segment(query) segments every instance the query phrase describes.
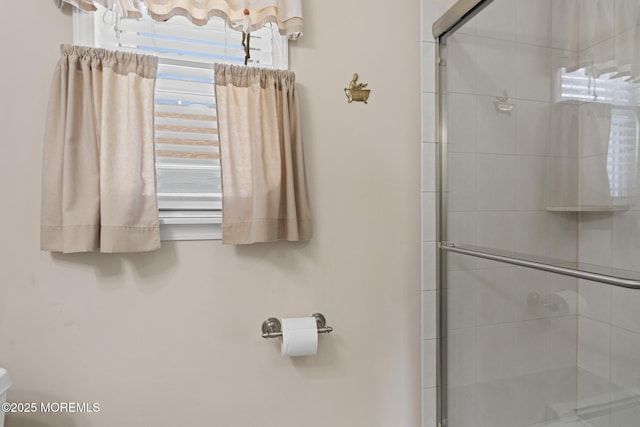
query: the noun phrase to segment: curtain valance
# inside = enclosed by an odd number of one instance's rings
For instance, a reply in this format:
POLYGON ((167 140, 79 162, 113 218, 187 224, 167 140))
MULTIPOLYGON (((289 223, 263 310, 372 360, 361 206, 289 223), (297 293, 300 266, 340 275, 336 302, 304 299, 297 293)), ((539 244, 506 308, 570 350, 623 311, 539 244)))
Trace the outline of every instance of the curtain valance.
POLYGON ((620 77, 635 80, 640 80, 640 2, 636 0, 557 0, 552 2, 553 12, 553 39, 554 47, 562 49, 562 58, 560 64, 569 72, 584 69, 586 77, 597 78, 605 74, 612 78, 620 77))
POLYGON ((123 17, 138 18, 146 14, 158 21, 164 21, 176 15, 185 16, 197 25, 204 25, 211 17, 218 17, 226 20, 230 27, 238 31, 249 33, 262 27, 267 23, 276 23, 280 33, 291 39, 296 39, 302 35, 302 0, 53 0, 58 6, 67 3, 84 10, 89 11, 97 11, 97 5, 101 5, 123 17))

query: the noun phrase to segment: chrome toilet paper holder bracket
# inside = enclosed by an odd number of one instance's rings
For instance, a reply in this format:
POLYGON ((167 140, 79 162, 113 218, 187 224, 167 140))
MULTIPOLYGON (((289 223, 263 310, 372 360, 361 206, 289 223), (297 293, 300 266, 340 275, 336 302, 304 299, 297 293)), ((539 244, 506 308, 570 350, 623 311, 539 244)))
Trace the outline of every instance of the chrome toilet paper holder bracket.
MULTIPOLYGON (((282 326, 280 320, 276 318, 272 317, 265 320, 262 324, 262 338, 273 338, 282 337, 282 326)), ((320 313, 315 313, 311 316, 315 318, 318 331, 318 334, 323 333, 329 333, 333 331, 332 327, 326 325, 326 319, 324 315, 320 313)))

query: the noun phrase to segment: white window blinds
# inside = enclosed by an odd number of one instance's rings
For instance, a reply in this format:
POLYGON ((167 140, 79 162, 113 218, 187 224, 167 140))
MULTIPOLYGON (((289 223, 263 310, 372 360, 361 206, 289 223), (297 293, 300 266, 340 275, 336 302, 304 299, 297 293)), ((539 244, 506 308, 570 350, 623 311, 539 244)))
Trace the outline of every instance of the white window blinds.
MULTIPOLYGON (((190 239, 219 237, 204 225, 221 223, 221 186, 213 64, 217 62, 224 63, 243 64, 245 55, 242 40, 242 34, 229 28, 222 19, 213 18, 204 26, 198 27, 182 16, 176 16, 165 22, 156 22, 150 18, 114 20, 110 11, 100 10, 96 13, 76 12, 76 42, 114 50, 123 50, 158 55, 159 61, 155 93, 155 132, 158 203, 164 238, 185 238, 190 239), (175 236, 175 230, 187 230, 186 235, 180 231, 175 236), (196 227, 207 231, 199 232, 196 227)), ((286 38, 278 34, 278 29, 267 26, 251 34, 251 58, 248 64, 267 68, 287 68, 286 38)))

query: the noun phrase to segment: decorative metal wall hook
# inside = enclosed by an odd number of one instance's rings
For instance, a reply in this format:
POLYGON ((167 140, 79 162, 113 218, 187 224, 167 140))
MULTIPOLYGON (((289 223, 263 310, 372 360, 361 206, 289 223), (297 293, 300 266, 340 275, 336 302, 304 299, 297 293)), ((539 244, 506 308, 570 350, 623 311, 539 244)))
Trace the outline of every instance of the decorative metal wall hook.
POLYGON ((354 73, 353 77, 348 87, 344 89, 346 95, 349 103, 354 101, 367 103, 370 93, 370 89, 363 89, 368 85, 365 83, 358 83, 357 81, 359 77, 357 73, 354 73))
POLYGON ((504 97, 496 96, 494 103, 497 113, 505 113, 510 115, 514 107, 513 103, 509 97, 507 90, 504 90, 504 97))

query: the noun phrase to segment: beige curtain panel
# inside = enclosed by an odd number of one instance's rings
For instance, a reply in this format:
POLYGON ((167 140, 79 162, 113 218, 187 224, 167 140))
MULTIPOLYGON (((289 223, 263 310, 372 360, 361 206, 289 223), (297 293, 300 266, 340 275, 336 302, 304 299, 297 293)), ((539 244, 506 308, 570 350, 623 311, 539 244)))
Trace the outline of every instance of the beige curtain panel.
POLYGON ((304 168, 303 151, 298 107, 294 83, 295 75, 288 71, 260 69, 240 66, 215 64, 215 82, 222 175, 223 207, 222 240, 224 244, 242 244, 282 240, 294 241, 311 239, 312 235, 312 224, 304 168))
POLYGON ((176 15, 185 16, 197 25, 205 25, 211 17, 218 17, 226 20, 230 27, 238 31, 251 32, 263 27, 267 23, 274 23, 278 26, 280 34, 285 35, 291 39, 298 39, 302 34, 303 17, 302 12, 302 0, 53 0, 58 6, 68 3, 86 11, 95 11, 98 4, 115 12, 118 16, 132 18, 139 18, 146 12, 154 19, 158 21, 164 21, 176 15))
POLYGON ((157 57, 121 52, 113 52, 102 49, 63 45, 52 83, 45 134, 42 182, 41 248, 48 251, 63 252, 84 252, 98 250, 102 252, 137 252, 154 250, 160 247, 159 226, 156 192, 153 128, 153 100, 157 61, 157 57))

